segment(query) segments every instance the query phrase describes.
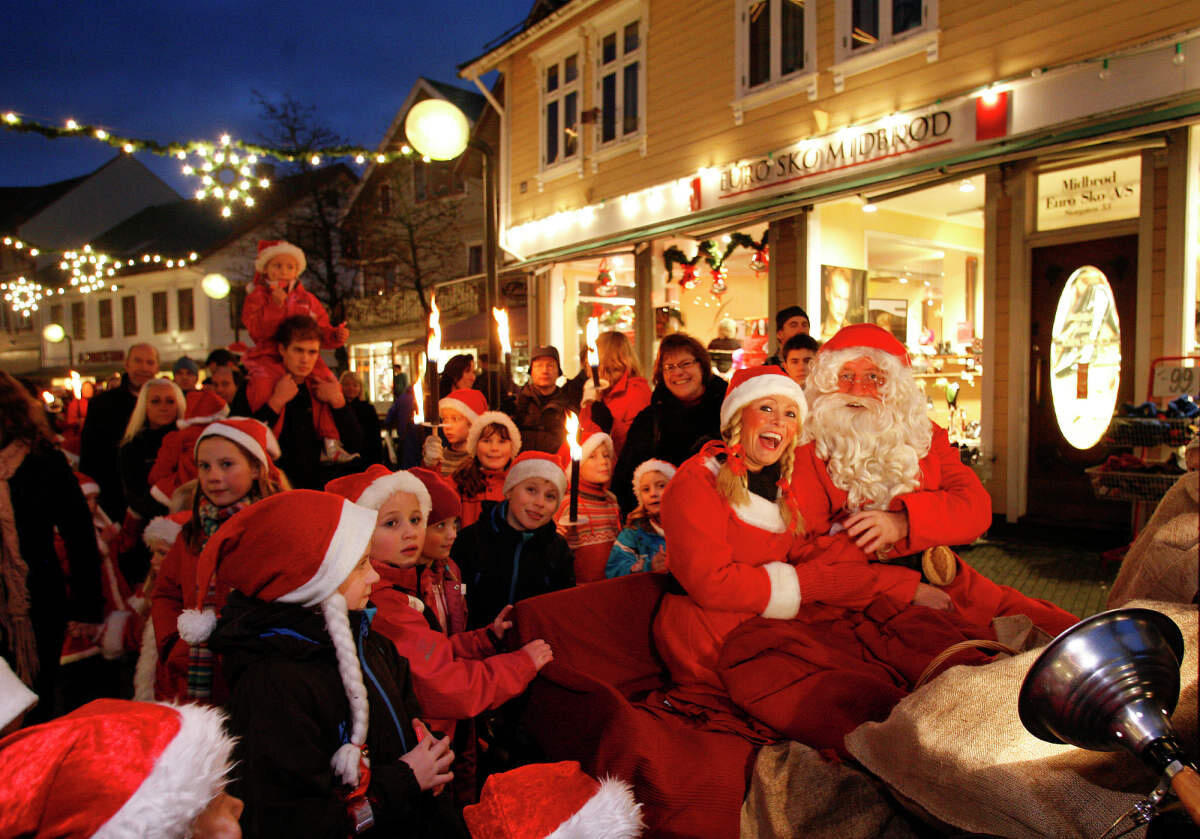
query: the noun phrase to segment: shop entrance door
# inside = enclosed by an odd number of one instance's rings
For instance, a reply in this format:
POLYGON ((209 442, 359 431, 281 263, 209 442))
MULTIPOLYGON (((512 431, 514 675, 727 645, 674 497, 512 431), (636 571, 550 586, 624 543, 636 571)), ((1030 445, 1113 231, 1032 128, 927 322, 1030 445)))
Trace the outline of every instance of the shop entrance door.
MULTIPOLYGON (((1080 390, 1067 396, 1086 395, 1089 385, 1094 396, 1104 382, 1103 362, 1092 353, 1108 339, 1109 371, 1115 372, 1118 322, 1120 361, 1115 403, 1133 401, 1137 266, 1137 236, 1131 235, 1033 249, 1032 256, 1030 363, 1028 490, 1025 521, 1035 524, 1112 529, 1129 523, 1128 503, 1096 500, 1084 469, 1103 462, 1109 453, 1103 442, 1081 449, 1067 440, 1085 421, 1065 416, 1063 388, 1080 390), (1058 312, 1060 300, 1084 300, 1075 290, 1089 280, 1098 284, 1099 273, 1107 280, 1118 317, 1114 320, 1109 314, 1092 317, 1101 308, 1090 302, 1076 305, 1089 311, 1086 317, 1075 317, 1074 322, 1086 321, 1072 343, 1079 348, 1063 350, 1063 333, 1071 317, 1058 312), (1054 341, 1056 325, 1059 329, 1057 348, 1054 341), (1055 410, 1056 393, 1059 397, 1059 412, 1055 410)), ((1111 396, 1108 406, 1097 406, 1093 413, 1111 412, 1111 396)), ((1106 425, 1107 417, 1096 416, 1092 423, 1106 425)))

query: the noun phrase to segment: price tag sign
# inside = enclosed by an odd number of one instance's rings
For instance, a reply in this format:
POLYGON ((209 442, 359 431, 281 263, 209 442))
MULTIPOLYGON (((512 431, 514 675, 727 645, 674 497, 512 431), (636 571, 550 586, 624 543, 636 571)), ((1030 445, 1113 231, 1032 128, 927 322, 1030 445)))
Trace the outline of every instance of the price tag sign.
POLYGON ((1200 389, 1200 368, 1177 365, 1160 365, 1155 367, 1152 395, 1156 397, 1168 397, 1172 398, 1187 394, 1196 394, 1200 389))

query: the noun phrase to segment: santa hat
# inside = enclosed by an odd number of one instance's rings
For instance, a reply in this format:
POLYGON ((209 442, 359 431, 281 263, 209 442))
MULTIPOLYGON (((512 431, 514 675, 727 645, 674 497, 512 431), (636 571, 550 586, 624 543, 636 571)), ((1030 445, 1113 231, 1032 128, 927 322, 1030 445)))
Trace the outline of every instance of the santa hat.
POLYGON ((606 445, 611 455, 615 455, 615 447, 611 437, 595 425, 582 429, 581 456, 581 461, 585 460, 601 445, 606 445))
POLYGON ((197 456, 200 443, 209 437, 220 436, 239 444, 264 466, 271 470, 275 469, 273 460, 281 456, 279 444, 273 432, 264 424, 258 420, 241 417, 234 417, 211 422, 201 433, 197 439, 192 456, 197 456))
MULTIPOLYGON (((368 550, 378 513, 332 493, 293 489, 258 501, 225 522, 209 540, 199 558, 196 571, 196 591, 206 593, 215 574, 219 583, 256 599, 320 608, 335 651, 338 668, 351 710, 349 742, 341 746, 330 759, 332 767, 344 784, 356 785, 367 731, 369 710, 362 672, 349 624, 346 601, 338 590, 368 550)), ((178 623, 181 638, 191 644, 205 641, 216 623, 211 609, 201 613, 194 609, 185 610, 178 623), (195 629, 207 629, 199 639, 190 632, 195 629)))
POLYGON ((38 702, 38 696, 13 672, 6 659, 0 656, 0 731, 6 727, 19 717, 24 714, 38 702))
POLYGON ((428 524, 433 525, 451 518, 461 518, 462 511, 461 498, 455 486, 438 472, 421 467, 414 467, 407 471, 412 475, 419 479, 425 486, 432 501, 432 506, 428 518, 428 524))
POLYGON ((640 804, 635 800, 631 786, 626 782, 612 777, 599 782, 583 772, 577 760, 556 763, 527 765, 506 772, 492 775, 486 780, 478 803, 465 807, 463 815, 473 839, 588 839, 595 836, 610 839, 631 839, 642 835, 644 828, 640 804))
POLYGON ((223 791, 230 769, 234 740, 224 731, 222 711, 199 705, 172 705, 101 698, 53 721, 21 730, 0 742, 5 759, 0 762, 0 835, 31 837, 190 837, 193 822, 215 796, 223 791))
POLYGON ((676 471, 676 467, 668 462, 658 459, 648 459, 637 466, 634 471, 632 484, 635 496, 639 495, 638 489, 641 477, 648 472, 659 472, 663 474, 668 482, 672 479, 676 471))
POLYGON ((176 422, 177 427, 181 429, 191 426, 208 423, 228 417, 230 410, 224 399, 212 389, 203 389, 187 393, 186 398, 187 406, 184 418, 176 422))
POLYGON ((191 517, 191 511, 183 511, 165 516, 157 516, 148 523, 142 534, 143 541, 148 547, 152 547, 150 543, 154 541, 160 541, 170 546, 174 544, 180 533, 183 526, 191 517))
POLYGON ((482 392, 472 389, 458 389, 439 400, 438 405, 439 409, 446 408, 457 411, 467 418, 472 424, 483 414, 488 412, 486 400, 482 392))
POLYGON ((267 266, 271 260, 278 256, 289 255, 295 258, 298 263, 299 268, 297 272, 297 277, 306 270, 306 258, 303 251, 298 247, 284 240, 259 240, 255 263, 255 272, 265 274, 267 270, 267 266))
POLYGON ((373 464, 367 470, 331 480, 325 486, 325 491, 338 495, 369 509, 378 511, 393 494, 400 492, 410 493, 416 496, 423 516, 428 517, 432 506, 431 498, 425 484, 418 478, 406 471, 392 472, 380 464, 373 464))
POLYGON ((909 367, 910 361, 907 348, 889 332, 876 324, 860 323, 845 326, 821 346, 817 356, 833 354, 839 351, 854 349, 870 349, 882 351, 896 357, 902 366, 909 367))
POLYGON ((739 411, 749 403, 770 396, 785 398, 796 403, 801 424, 807 413, 807 403, 802 388, 779 367, 774 365, 763 365, 739 370, 733 376, 721 406, 720 423, 722 430, 728 428, 739 411))
POLYGON ((522 482, 530 478, 542 478, 554 484, 561 495, 565 494, 567 486, 567 477, 558 459, 550 454, 538 451, 527 451, 520 454, 513 462, 503 483, 503 494, 507 496, 512 489, 522 482))
POLYGON ((76 470, 74 474, 80 486, 82 493, 86 496, 100 493, 100 488, 97 482, 92 478, 76 470))
POLYGON ((467 440, 467 450, 473 457, 484 428, 493 424, 502 426, 508 431, 509 437, 513 443, 512 452, 514 457, 519 453, 522 443, 520 432, 512 419, 508 414, 498 411, 483 411, 472 421, 467 440))

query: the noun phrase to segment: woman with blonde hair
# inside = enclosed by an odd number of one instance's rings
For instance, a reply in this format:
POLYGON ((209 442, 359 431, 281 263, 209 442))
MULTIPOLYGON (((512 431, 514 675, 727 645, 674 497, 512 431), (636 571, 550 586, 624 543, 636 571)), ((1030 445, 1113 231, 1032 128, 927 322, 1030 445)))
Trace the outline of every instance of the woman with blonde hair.
POLYGON ((181 388, 169 379, 159 378, 148 382, 141 388, 121 442, 118 454, 119 469, 128 509, 145 522, 166 512, 166 508, 152 496, 148 477, 166 435, 177 428, 176 423, 185 417, 187 404, 181 388))
POLYGON ((341 374, 338 380, 348 407, 350 407, 362 430, 363 436, 362 448, 360 452, 363 468, 371 464, 382 463, 384 458, 380 418, 374 404, 365 398, 363 381, 357 372, 348 370, 341 374))
POLYGON ((641 371, 631 345, 624 332, 611 331, 599 334, 596 343, 599 360, 598 370, 601 388, 596 390, 589 379, 584 392, 584 405, 585 417, 604 429, 605 423, 599 415, 605 408, 612 418, 610 433, 614 444, 614 457, 619 456, 629 429, 635 417, 651 403, 651 389, 641 371), (595 404, 603 405, 603 409, 596 409, 595 404))

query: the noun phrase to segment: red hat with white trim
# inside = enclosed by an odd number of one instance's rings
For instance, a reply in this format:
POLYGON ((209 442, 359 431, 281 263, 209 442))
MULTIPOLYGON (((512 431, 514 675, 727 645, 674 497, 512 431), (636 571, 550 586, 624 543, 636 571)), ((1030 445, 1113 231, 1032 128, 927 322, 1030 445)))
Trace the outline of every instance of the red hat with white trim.
POLYGON ((464 807, 463 816, 474 839, 582 839, 601 836, 607 839, 633 839, 642 835, 644 828, 640 804, 635 800, 631 785, 617 777, 598 781, 583 772, 577 760, 556 763, 531 764, 490 776, 485 782, 478 803, 464 807))
POLYGON ((216 709, 196 704, 177 706, 148 702, 100 699, 47 723, 22 729, 0 742, 0 835, 28 837, 190 837, 195 819, 226 786, 234 741, 224 730, 224 714, 216 709))
POLYGON ((641 477, 648 472, 658 472, 662 473, 668 482, 672 479, 676 472, 676 467, 668 462, 658 459, 651 458, 643 462, 636 467, 633 474, 633 488, 635 496, 639 495, 638 487, 641 477))
POLYGON ((522 453, 515 459, 506 476, 503 486, 503 494, 507 496, 512 489, 525 480, 532 478, 542 478, 554 484, 561 495, 565 494, 567 487, 567 477, 557 457, 545 452, 531 450, 522 453))
POLYGON ((219 436, 231 440, 244 448, 264 466, 270 469, 275 469, 273 461, 281 455, 279 444, 273 432, 263 423, 255 419, 240 417, 234 417, 211 422, 201 433, 197 439, 193 452, 194 457, 198 456, 199 444, 208 437, 219 436))
POLYGON ((345 498, 377 512, 394 493, 406 492, 416 496, 423 515, 428 516, 432 506, 431 498, 425 484, 420 479, 406 471, 393 472, 379 464, 373 464, 367 470, 331 480, 325 486, 325 491, 345 498))
POLYGON ((452 482, 444 477, 439 472, 421 467, 414 467, 407 471, 419 479, 425 486, 432 500, 432 506, 428 518, 428 524, 433 525, 451 518, 461 518, 462 512, 461 498, 458 491, 452 482))
POLYGON ((297 272, 297 277, 306 270, 306 258, 303 251, 298 247, 284 240, 259 240, 255 263, 255 272, 265 274, 270 261, 278 256, 289 255, 295 258, 298 263, 299 268, 297 272))
POLYGON ((6 659, 0 656, 0 730, 4 729, 19 717, 24 714, 38 702, 38 696, 13 672, 6 659))
POLYGON ((173 545, 180 533, 182 528, 192 516, 190 509, 165 516, 157 516, 148 523, 142 534, 143 541, 148 547, 152 547, 150 543, 156 541, 165 543, 168 547, 173 545))
POLYGON ((597 426, 592 425, 582 430, 583 439, 581 443, 581 461, 586 459, 601 445, 606 445, 611 455, 615 455, 615 447, 611 436, 604 432, 597 426))
POLYGON ((508 414, 498 411, 485 411, 477 416, 471 423, 466 445, 467 451, 474 457, 480 437, 484 429, 490 425, 498 425, 506 429, 510 439, 513 443, 512 452, 512 457, 516 457, 521 448, 522 440, 520 433, 515 423, 508 414))
POLYGON ((79 471, 75 471, 74 473, 77 480, 84 495, 88 495, 99 494, 101 490, 98 483, 92 478, 79 471))
POLYGON ((212 389, 202 389, 186 394, 187 407, 184 418, 176 422, 177 427, 181 429, 186 427, 208 423, 228 417, 230 410, 224 399, 212 389))
POLYGON ((807 416, 807 404, 802 388, 775 364, 739 369, 732 378, 721 407, 720 422, 722 430, 728 428, 736 414, 748 403, 770 396, 774 396, 789 399, 797 404, 800 422, 807 416))
POLYGON ((910 366, 911 362, 906 348, 892 333, 875 324, 861 323, 844 326, 831 338, 823 343, 818 353, 825 354, 852 348, 866 348, 880 350, 896 357, 904 367, 910 366))
POLYGON ((477 421, 482 414, 487 413, 488 408, 484 394, 480 391, 473 389, 457 389, 438 401, 438 409, 447 408, 457 411, 467 418, 470 423, 477 421))

